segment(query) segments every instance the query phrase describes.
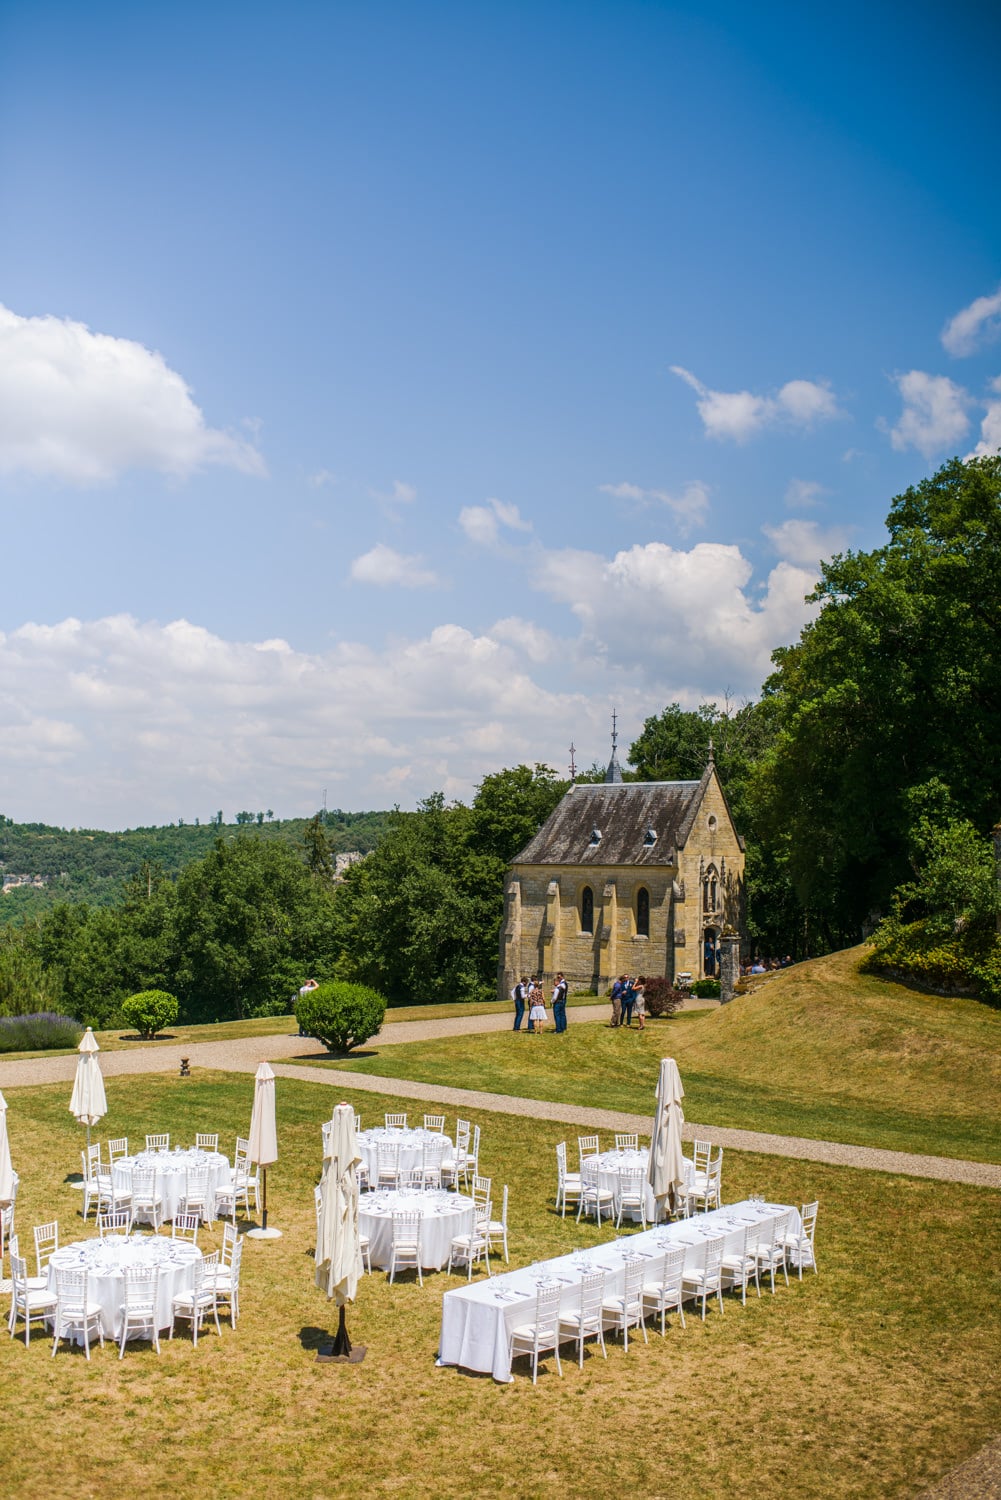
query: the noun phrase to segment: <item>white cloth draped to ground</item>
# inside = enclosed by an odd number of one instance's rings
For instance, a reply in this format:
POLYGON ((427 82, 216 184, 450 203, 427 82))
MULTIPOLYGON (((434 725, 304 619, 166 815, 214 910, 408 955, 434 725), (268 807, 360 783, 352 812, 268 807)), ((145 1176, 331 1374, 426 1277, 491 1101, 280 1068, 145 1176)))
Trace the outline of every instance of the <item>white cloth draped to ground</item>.
POLYGON ((606 1272, 605 1296, 621 1295, 624 1289, 625 1256, 637 1254, 651 1259, 663 1251, 685 1245, 687 1270, 697 1266, 708 1238, 725 1236, 724 1255, 739 1254, 747 1228, 788 1212, 790 1232, 798 1233, 801 1226, 799 1211, 787 1205, 744 1202, 676 1222, 476 1282, 444 1294, 438 1363, 491 1374, 500 1382, 511 1381, 509 1329, 529 1319, 540 1282, 557 1283, 562 1287, 561 1307, 568 1313, 578 1308, 581 1277, 600 1268, 606 1272))
POLYGON ((402 1190, 365 1194, 360 1206, 360 1228, 370 1241, 370 1258, 372 1266, 388 1269, 391 1257, 393 1230, 393 1212, 401 1210, 416 1211, 421 1215, 421 1264, 424 1269, 439 1269, 448 1262, 452 1238, 473 1232, 475 1221, 473 1200, 463 1195, 436 1191, 402 1190))
POLYGON ((106 1338, 118 1338, 121 1332, 124 1295, 124 1266, 159 1267, 156 1304, 158 1329, 170 1326, 172 1301, 177 1294, 191 1291, 194 1280, 193 1266, 201 1257, 201 1251, 188 1243, 156 1235, 133 1235, 129 1237, 114 1235, 69 1244, 54 1252, 48 1266, 48 1285, 52 1293, 56 1291, 56 1267, 88 1270, 88 1300, 98 1303, 101 1310, 101 1323, 106 1338))

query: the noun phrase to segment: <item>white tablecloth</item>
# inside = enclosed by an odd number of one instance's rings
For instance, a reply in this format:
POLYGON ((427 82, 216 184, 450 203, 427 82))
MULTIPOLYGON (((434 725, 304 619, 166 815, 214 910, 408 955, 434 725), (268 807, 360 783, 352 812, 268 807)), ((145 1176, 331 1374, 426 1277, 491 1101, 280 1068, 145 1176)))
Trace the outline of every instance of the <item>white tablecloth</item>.
POLYGON ((423 1167, 425 1150, 442 1140, 446 1143, 443 1164, 452 1165, 454 1154, 454 1146, 450 1139, 438 1133, 419 1128, 407 1129, 376 1127, 360 1132, 357 1137, 357 1144, 360 1156, 369 1173, 370 1182, 374 1186, 377 1180, 378 1164, 378 1149, 380 1145, 392 1145, 398 1147, 398 1164, 400 1170, 409 1170, 423 1167))
POLYGON ((471 1370, 492 1374, 497 1381, 510 1381, 510 1328, 531 1318, 539 1283, 555 1279, 563 1285, 562 1307, 566 1312, 579 1308, 579 1285, 583 1276, 600 1268, 606 1271, 605 1297, 620 1295, 624 1289, 624 1255, 638 1254, 651 1258, 666 1249, 686 1245, 686 1269, 698 1265, 705 1240, 725 1235, 724 1254, 740 1253, 746 1228, 782 1213, 790 1212, 789 1232, 800 1232, 800 1213, 790 1206, 745 1202, 665 1225, 598 1246, 482 1280, 444 1294, 438 1364, 458 1365, 471 1370))
POLYGON ((171 1221, 179 1210, 179 1204, 186 1191, 186 1171, 204 1168, 208 1168, 208 1210, 212 1212, 215 1192, 218 1187, 228 1187, 233 1179, 229 1161, 223 1154, 196 1149, 177 1148, 166 1152, 145 1151, 129 1157, 119 1159, 115 1162, 113 1180, 116 1188, 127 1192, 133 1167, 152 1168, 157 1172, 157 1187, 163 1199, 163 1218, 171 1221))
POLYGON ((439 1269, 448 1262, 451 1240, 457 1236, 472 1232, 474 1225, 474 1209, 473 1200, 460 1194, 403 1190, 365 1194, 360 1201, 359 1222, 361 1232, 369 1237, 371 1264, 386 1269, 390 1265, 392 1241, 392 1216, 395 1209, 418 1210, 421 1214, 421 1262, 423 1268, 439 1269))
POLYGON ((100 1304, 102 1327, 107 1338, 119 1338, 122 1325, 122 1306, 124 1299, 123 1265, 160 1266, 157 1293, 157 1320, 159 1328, 170 1327, 172 1297, 193 1287, 193 1264, 201 1258, 201 1251, 190 1244, 155 1235, 133 1235, 129 1237, 110 1235, 103 1238, 78 1242, 59 1248, 50 1259, 47 1273, 49 1288, 54 1294, 56 1289, 55 1267, 88 1270, 88 1299, 100 1304))
MULTIPOLYGON (((585 1172, 593 1168, 597 1173, 599 1186, 606 1191, 617 1193, 622 1172, 639 1170, 645 1179, 648 1165, 649 1148, 640 1149, 610 1150, 595 1156, 584 1158, 583 1168, 585 1172)), ((646 1204, 646 1218, 648 1223, 656 1222, 656 1205, 652 1189, 647 1182, 645 1186, 646 1204)), ((693 1163, 685 1158, 686 1186, 691 1187, 694 1172, 693 1163)), ((628 1222, 641 1222, 639 1211, 635 1209, 626 1209, 623 1216, 628 1222)))

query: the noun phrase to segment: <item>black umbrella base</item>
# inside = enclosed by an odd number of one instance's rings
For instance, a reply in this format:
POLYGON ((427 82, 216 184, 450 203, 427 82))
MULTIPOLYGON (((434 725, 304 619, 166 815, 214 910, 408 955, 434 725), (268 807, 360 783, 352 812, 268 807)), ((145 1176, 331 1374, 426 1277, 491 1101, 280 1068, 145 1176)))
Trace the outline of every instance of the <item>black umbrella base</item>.
POLYGON ((346 1328, 345 1308, 341 1306, 339 1313, 339 1321, 337 1334, 332 1342, 320 1346, 317 1355, 317 1362, 342 1362, 359 1363, 365 1358, 366 1346, 352 1346, 346 1328))

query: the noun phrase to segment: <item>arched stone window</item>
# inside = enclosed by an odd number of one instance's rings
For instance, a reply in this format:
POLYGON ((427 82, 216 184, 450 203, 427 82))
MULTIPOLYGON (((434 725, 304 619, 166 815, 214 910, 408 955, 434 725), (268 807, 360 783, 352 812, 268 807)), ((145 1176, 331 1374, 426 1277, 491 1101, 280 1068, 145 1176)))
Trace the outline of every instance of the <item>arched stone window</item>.
POLYGON ((585 886, 581 892, 580 905, 580 921, 582 933, 593 934, 594 926, 594 901, 593 892, 590 886, 585 886))
POLYGON ((717 870, 714 865, 710 865, 704 874, 703 893, 703 908, 705 912, 715 912, 717 908, 719 890, 718 883, 719 879, 717 870))
POLYGON ((636 892, 636 932, 639 937, 649 937, 650 925, 650 902, 648 889, 641 887, 636 892))

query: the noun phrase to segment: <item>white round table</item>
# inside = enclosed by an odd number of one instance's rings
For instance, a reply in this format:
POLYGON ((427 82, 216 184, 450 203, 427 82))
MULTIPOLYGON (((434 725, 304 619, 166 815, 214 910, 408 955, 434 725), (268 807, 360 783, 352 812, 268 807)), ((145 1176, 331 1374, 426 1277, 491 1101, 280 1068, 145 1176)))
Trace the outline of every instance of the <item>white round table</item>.
MULTIPOLYGON (((583 1170, 597 1172, 599 1188, 617 1194, 623 1172, 640 1171, 645 1181, 649 1159, 649 1148, 610 1150, 583 1160, 583 1170)), ((656 1223, 656 1204, 650 1183, 645 1182, 646 1223, 656 1223)), ((692 1163, 686 1158, 684 1162, 686 1187, 690 1188, 693 1174, 692 1163)), ((625 1209, 622 1217, 636 1223, 641 1221, 638 1209, 625 1209)))
POLYGON ((230 1163, 223 1154, 194 1148, 177 1148, 169 1151, 144 1151, 133 1156, 116 1159, 113 1171, 114 1187, 125 1192, 129 1191, 132 1171, 135 1167, 152 1169, 157 1173, 156 1184, 163 1200, 163 1218, 171 1221, 179 1210, 179 1205, 186 1192, 186 1175, 189 1170, 208 1169, 207 1211, 212 1213, 216 1188, 230 1186, 232 1178, 230 1163))
POLYGON ((127 1265, 160 1267, 157 1288, 157 1323, 159 1328, 170 1327, 172 1299, 178 1294, 193 1289, 193 1264, 202 1258, 201 1251, 187 1242, 175 1241, 164 1236, 135 1234, 128 1237, 116 1235, 69 1244, 54 1252, 49 1262, 47 1274, 50 1292, 56 1292, 56 1268, 88 1270, 88 1299, 100 1305, 102 1327, 106 1338, 118 1338, 121 1332, 124 1295, 123 1268, 127 1265))
POLYGON ((376 1183, 378 1171, 378 1151, 380 1146, 395 1146, 398 1151, 398 1166, 401 1171, 423 1168, 426 1153, 434 1148, 437 1143, 444 1142, 443 1165, 452 1166, 454 1156, 454 1147, 452 1141, 444 1135, 421 1128, 396 1128, 376 1127, 360 1132, 357 1136, 358 1151, 369 1174, 369 1180, 373 1187, 376 1183))
POLYGON ((394 1210, 419 1211, 421 1218, 421 1263, 423 1268, 438 1269, 447 1264, 452 1238, 472 1232, 475 1224, 473 1200, 460 1194, 432 1191, 399 1190, 370 1193, 361 1198, 359 1206, 359 1224, 361 1232, 369 1237, 371 1264, 388 1270, 391 1259, 394 1210))

